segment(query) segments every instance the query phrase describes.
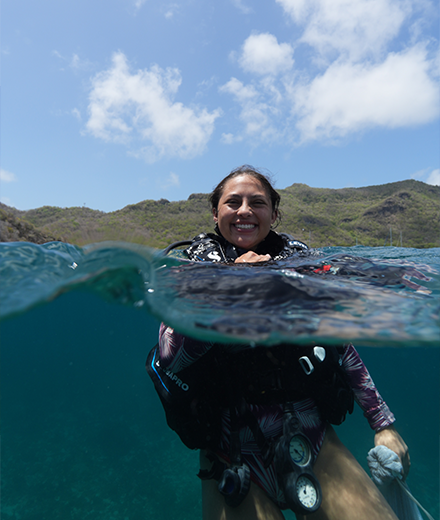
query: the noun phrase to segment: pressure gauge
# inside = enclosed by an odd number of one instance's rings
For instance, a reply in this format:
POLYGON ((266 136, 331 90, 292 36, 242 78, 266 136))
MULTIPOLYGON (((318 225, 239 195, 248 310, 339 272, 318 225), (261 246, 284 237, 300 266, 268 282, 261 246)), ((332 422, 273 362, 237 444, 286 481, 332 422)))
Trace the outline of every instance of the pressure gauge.
POLYGON ((283 434, 276 442, 274 450, 274 463, 280 485, 283 492, 286 504, 297 514, 306 515, 313 513, 318 510, 322 502, 322 491, 318 480, 313 471, 314 455, 311 442, 301 429, 299 420, 296 416, 292 405, 287 402, 283 422, 283 434))
POLYGON ((296 491, 299 501, 303 507, 307 510, 314 510, 317 504, 318 500, 318 491, 314 482, 309 478, 305 475, 301 475, 296 482, 296 491))
POLYGON ((292 460, 295 464, 302 467, 308 465, 311 459, 311 452, 310 445, 306 438, 300 434, 296 434, 291 437, 289 444, 289 453, 292 460))

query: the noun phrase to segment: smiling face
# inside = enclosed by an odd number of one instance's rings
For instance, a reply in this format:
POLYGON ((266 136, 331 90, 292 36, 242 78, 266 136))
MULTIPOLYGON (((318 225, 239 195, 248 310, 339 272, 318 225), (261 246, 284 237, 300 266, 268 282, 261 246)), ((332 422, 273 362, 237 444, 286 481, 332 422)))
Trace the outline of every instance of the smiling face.
POLYGON ((269 233, 271 224, 275 222, 278 213, 273 209, 269 195, 261 183, 252 176, 244 174, 229 180, 224 187, 217 209, 213 209, 214 220, 217 224, 223 237, 235 246, 248 250, 253 250, 269 233))

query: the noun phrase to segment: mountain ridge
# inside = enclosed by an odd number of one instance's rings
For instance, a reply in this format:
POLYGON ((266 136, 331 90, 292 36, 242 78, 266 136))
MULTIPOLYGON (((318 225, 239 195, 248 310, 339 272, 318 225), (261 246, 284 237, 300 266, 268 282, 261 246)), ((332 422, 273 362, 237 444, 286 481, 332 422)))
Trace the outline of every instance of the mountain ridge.
MULTIPOLYGON (((401 245, 408 247, 440 247, 440 187, 413 180, 407 180, 392 183, 356 188, 349 187, 337 189, 325 188, 313 188, 299 182, 280 190, 282 220, 278 230, 288 233, 314 247, 364 245, 368 246, 401 245)), ((79 245, 106 240, 121 240, 161 248, 165 247, 173 241, 188 239, 203 231, 212 231, 213 225, 207 194, 194 192, 185 200, 171 202, 166 199, 155 200, 147 199, 112 212, 104 212, 84 207, 61 208, 54 206, 49 206, 23 211, 0 204, 0 241, 27 240, 26 236, 39 240, 56 239, 79 245), (27 235, 23 232, 23 228, 29 229, 27 235), (17 231, 21 225, 22 235, 17 231)))

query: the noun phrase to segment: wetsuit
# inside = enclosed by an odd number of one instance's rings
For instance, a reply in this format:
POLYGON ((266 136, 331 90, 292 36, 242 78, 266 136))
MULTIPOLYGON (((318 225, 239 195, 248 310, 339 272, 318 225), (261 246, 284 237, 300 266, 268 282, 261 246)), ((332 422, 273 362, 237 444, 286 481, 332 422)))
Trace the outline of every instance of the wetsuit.
MULTIPOLYGON (((378 431, 391 425, 395 420, 393 415, 377 391, 369 373, 353 346, 349 344, 343 348, 342 367, 345 372, 356 399, 373 430, 378 431)), ((212 343, 199 341, 182 335, 162 323, 159 334, 159 345, 161 366, 176 373, 194 363, 212 348, 212 343)), ((282 510, 288 508, 278 481, 273 463, 266 469, 262 455, 249 426, 243 425, 240 432, 242 460, 251 468, 251 480, 261 487, 282 510)), ((239 256, 242 252, 216 235, 201 234, 187 250, 187 255, 191 260, 228 262, 239 256)), ((325 436, 326 424, 313 398, 303 398, 294 402, 294 408, 304 433, 310 439, 315 456, 318 454, 325 436)), ((282 434, 283 418, 283 404, 274 404, 254 405, 250 404, 251 411, 257 419, 264 436, 268 439, 274 439, 282 434)), ((271 230, 269 238, 270 243, 267 249, 259 248, 258 254, 271 254, 272 258, 284 258, 307 250, 307 246, 286 235, 279 235, 271 230)), ((228 409, 224 409, 222 413, 220 442, 214 451, 223 460, 229 461, 230 418, 228 409)), ((223 345, 222 348, 233 353, 237 348, 243 350, 243 345, 223 345)))
MULTIPOLYGON (((247 251, 229 243, 221 234, 216 225, 216 234, 210 233, 203 233, 198 235, 193 239, 192 244, 184 251, 190 260, 195 261, 224 262, 227 263, 232 262, 247 251)), ((266 238, 258 245, 254 252, 260 255, 270 254, 273 260, 279 260, 308 251, 308 246, 304 243, 293 238, 287 234, 270 231, 266 238)))

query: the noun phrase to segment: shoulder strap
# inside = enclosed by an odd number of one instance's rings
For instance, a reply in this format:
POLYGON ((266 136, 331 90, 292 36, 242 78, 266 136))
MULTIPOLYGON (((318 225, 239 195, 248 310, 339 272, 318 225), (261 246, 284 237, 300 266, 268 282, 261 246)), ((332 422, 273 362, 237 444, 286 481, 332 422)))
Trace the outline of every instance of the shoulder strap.
POLYGON ((193 238, 190 246, 184 251, 190 260, 195 261, 224 262, 228 262, 221 240, 220 236, 210 233, 202 233, 193 238))
POLYGON ((165 255, 168 255, 172 249, 174 249, 178 247, 189 245, 192 243, 192 240, 186 240, 182 241, 178 241, 171 244, 161 252, 165 255))

